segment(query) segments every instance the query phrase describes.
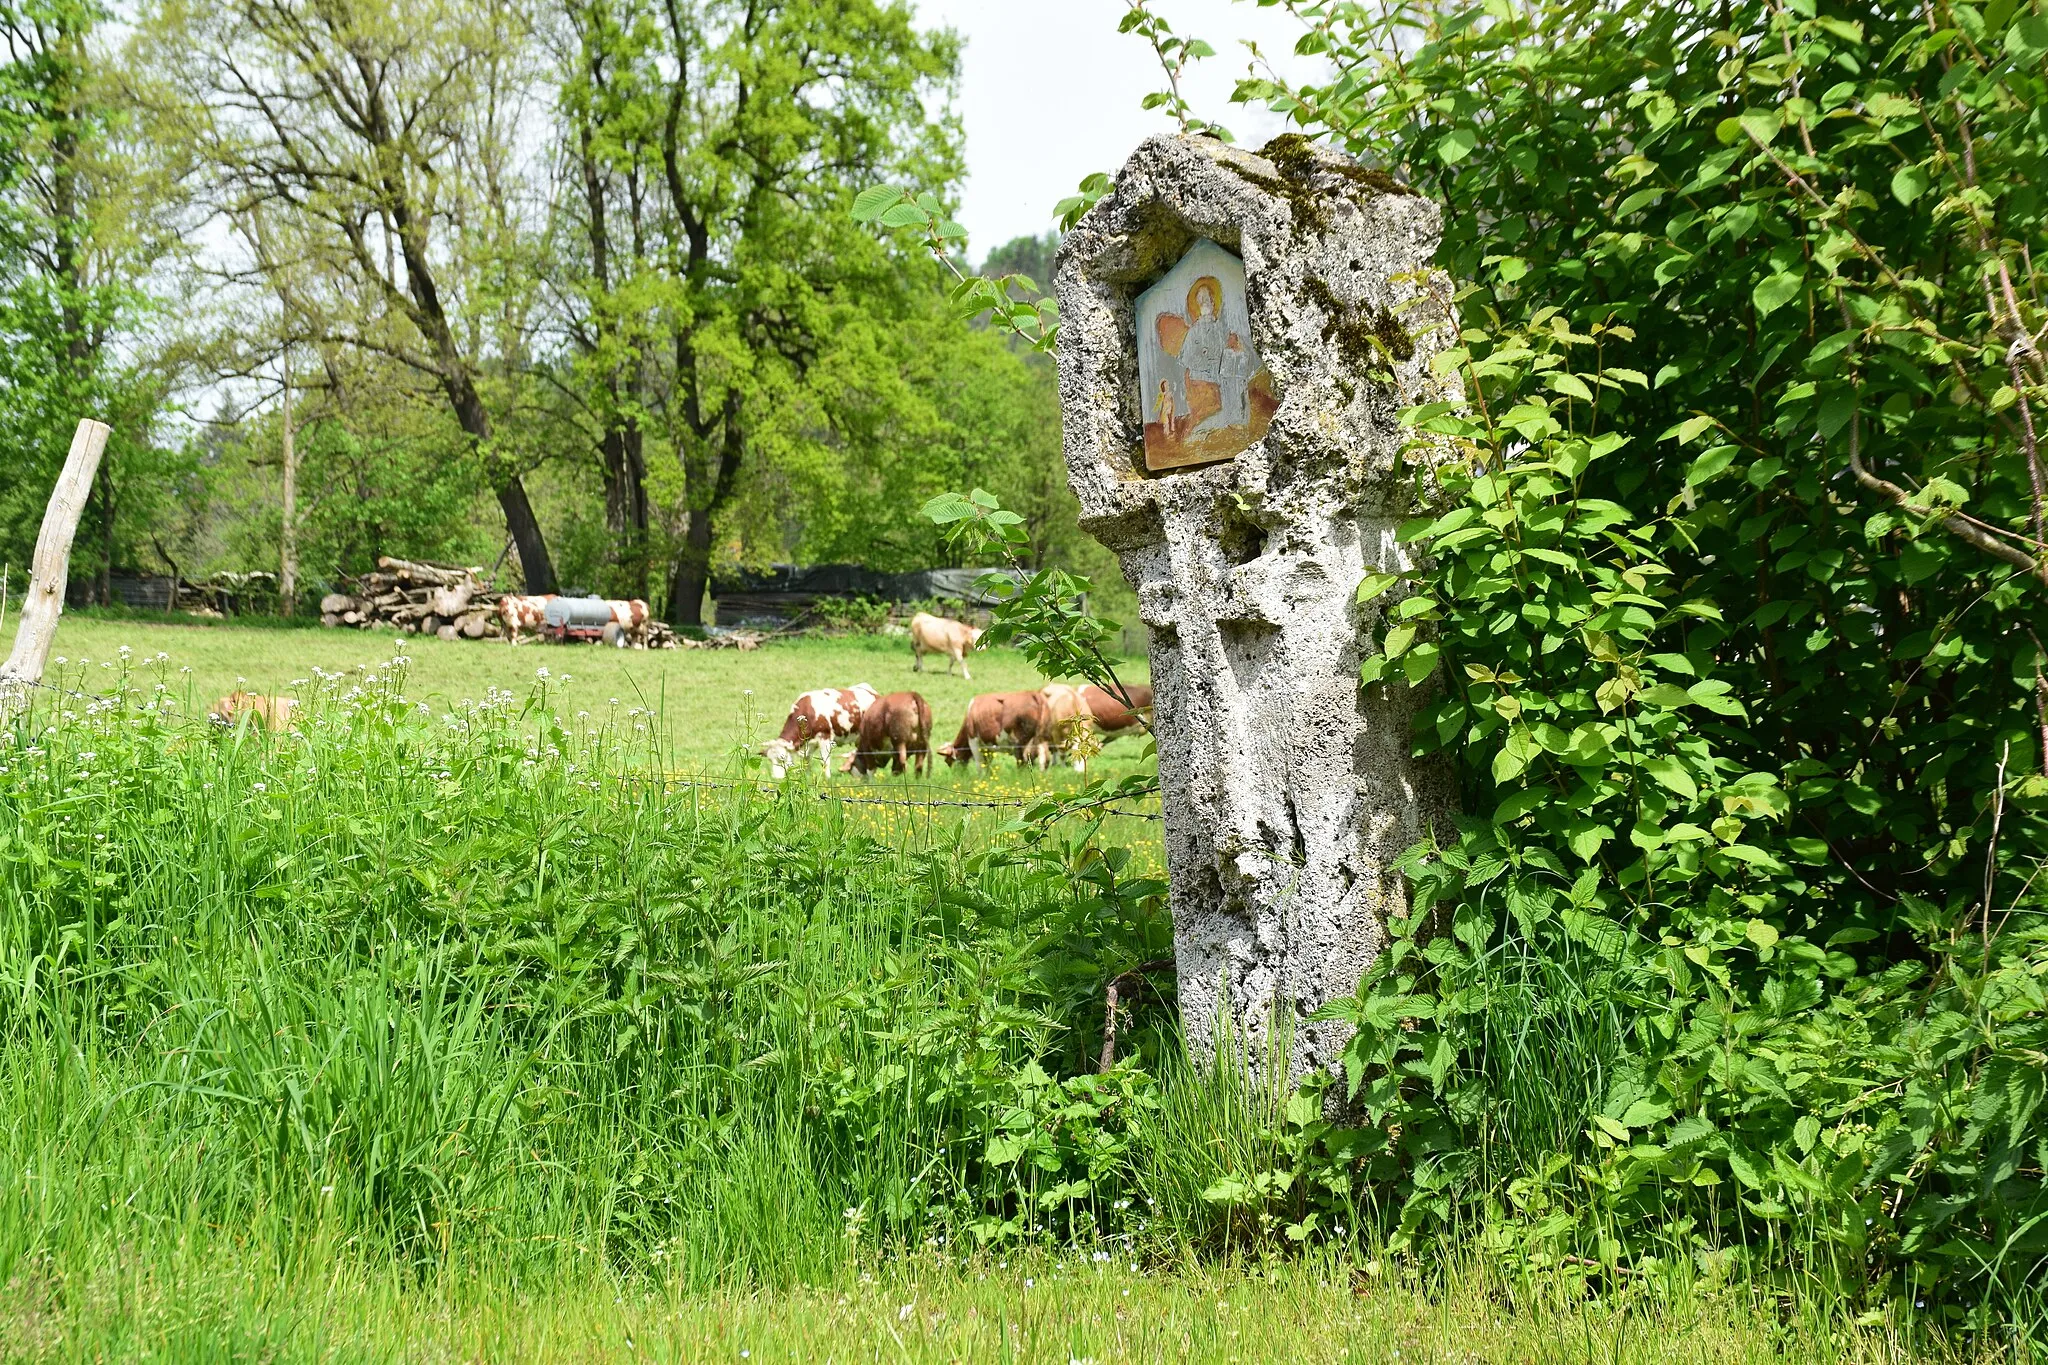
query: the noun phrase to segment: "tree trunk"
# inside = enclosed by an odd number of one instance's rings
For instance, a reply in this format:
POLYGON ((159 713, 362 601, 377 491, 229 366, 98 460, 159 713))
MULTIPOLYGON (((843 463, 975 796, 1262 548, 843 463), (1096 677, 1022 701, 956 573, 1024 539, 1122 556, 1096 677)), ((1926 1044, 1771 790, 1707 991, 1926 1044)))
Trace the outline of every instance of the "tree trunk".
MULTIPOLYGON (((555 594, 557 582, 545 540, 518 473, 506 470, 502 481, 497 482, 497 496, 506 519, 507 528, 519 556, 526 593, 534 595, 555 594)), ((463 431, 474 441, 480 451, 488 451, 492 435, 489 415, 466 372, 450 366, 442 378, 463 431)))
POLYGON ((542 532, 529 501, 521 479, 515 473, 498 490, 498 497, 506 518, 507 527, 519 555, 526 594, 533 595, 554 594, 557 590, 557 582, 542 532))
POLYGON ((283 477, 281 519, 281 564, 279 585, 282 612, 289 617, 296 608, 298 569, 296 534, 297 459, 295 448, 291 396, 292 368, 287 354, 282 393, 282 451, 283 477))
POLYGON ((623 572, 630 596, 645 598, 648 574, 647 552, 649 516, 646 494, 643 434, 636 422, 625 420, 605 432, 600 445, 605 483, 607 528, 613 540, 613 557, 623 572))
POLYGON ((729 393, 719 419, 720 447, 715 477, 704 458, 685 459, 685 495, 690 508, 684 543, 672 566, 668 612, 670 623, 677 626, 703 626, 703 607, 714 540, 714 517, 732 497, 745 441, 738 393, 729 393))
POLYGON ((710 510, 692 510, 683 545, 673 563, 669 589, 668 618, 671 624, 678 627, 706 625, 703 606, 709 582, 710 551, 712 542, 712 520, 710 510))

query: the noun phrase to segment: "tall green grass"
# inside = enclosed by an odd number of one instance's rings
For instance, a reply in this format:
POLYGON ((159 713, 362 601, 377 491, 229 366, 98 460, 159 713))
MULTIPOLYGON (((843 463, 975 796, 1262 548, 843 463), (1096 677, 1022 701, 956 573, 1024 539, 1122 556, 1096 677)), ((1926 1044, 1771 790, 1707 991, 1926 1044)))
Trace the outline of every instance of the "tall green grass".
MULTIPOLYGON (((116 1242, 146 1228, 246 1229, 285 1246, 316 1235, 421 1262, 483 1247, 518 1264, 597 1258, 705 1285, 825 1276, 863 1247, 933 1243, 993 1215, 984 1235, 1018 1237, 1094 1205, 1093 1186, 1016 1215, 1080 1153, 1022 1175, 986 1160, 987 1141, 1031 1088, 1026 1065, 1082 1071, 1097 981, 1167 942, 1160 886, 1095 839, 1020 859, 991 852, 991 817, 814 802, 802 787, 670 786, 646 775, 646 728, 630 710, 565 728, 544 697, 500 694, 442 716, 405 704, 400 663, 316 701, 300 733, 219 732, 178 722, 145 672, 100 699, 54 698, 16 721, 0 756, 0 1207, 0 1271, 59 1242, 116 1242)), ((1104 1206, 1122 1197, 1129 1161, 1100 1171, 1104 1206)))

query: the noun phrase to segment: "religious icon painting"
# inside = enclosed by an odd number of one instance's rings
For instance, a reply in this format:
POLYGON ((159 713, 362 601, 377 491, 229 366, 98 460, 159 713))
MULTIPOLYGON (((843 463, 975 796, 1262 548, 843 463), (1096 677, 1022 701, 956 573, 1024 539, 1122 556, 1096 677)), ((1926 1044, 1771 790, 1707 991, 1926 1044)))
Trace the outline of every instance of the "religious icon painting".
POLYGON ((1170 271, 1137 298, 1135 315, 1146 468, 1157 471, 1229 459, 1263 437, 1278 405, 1274 382, 1253 347, 1249 325, 1244 267, 1239 258, 1207 239, 1197 241, 1170 271))

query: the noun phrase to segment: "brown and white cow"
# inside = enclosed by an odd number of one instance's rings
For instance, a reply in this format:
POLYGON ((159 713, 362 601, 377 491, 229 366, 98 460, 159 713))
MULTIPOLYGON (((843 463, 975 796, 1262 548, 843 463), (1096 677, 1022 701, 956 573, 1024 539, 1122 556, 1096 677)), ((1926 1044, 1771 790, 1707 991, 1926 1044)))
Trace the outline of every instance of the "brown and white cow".
POLYGON ((1014 751, 1020 767, 1028 761, 1028 752, 1037 740, 1045 712, 1045 703, 1041 694, 1032 690, 977 695, 972 699, 954 742, 938 746, 938 751, 950 765, 972 761, 987 765, 998 750, 1014 751))
POLYGON ((273 732, 282 732, 295 725, 298 702, 292 698, 249 693, 237 690, 219 699, 209 709, 209 718, 216 725, 231 728, 245 717, 251 718, 251 723, 273 732))
POLYGON ((554 599, 555 594, 531 595, 506 594, 500 597, 497 604, 497 613, 511 644, 519 644, 521 628, 538 632, 543 622, 547 603, 554 599))
POLYGON ((920 775, 930 771, 931 708, 925 698, 916 692, 896 692, 880 697, 862 718, 857 746, 846 762, 846 770, 867 777, 887 765, 898 775, 906 771, 906 763, 920 775))
POLYGON ((950 675, 954 662, 960 663, 963 679, 972 680, 964 655, 975 646, 984 631, 959 621, 920 612, 911 617, 910 635, 914 658, 913 671, 923 672, 922 658, 928 652, 942 655, 948 658, 947 671, 950 675))
POLYGON ((610 611, 612 621, 621 627, 627 642, 637 647, 644 647, 649 614, 648 603, 642 599, 612 600, 607 599, 606 605, 610 611))
POLYGON ((815 749, 829 778, 833 743, 858 734, 862 719, 877 702, 877 694, 870 684, 862 683, 846 689, 818 689, 801 694, 793 704, 779 736, 763 745, 761 752, 775 780, 782 780, 804 749, 815 749))

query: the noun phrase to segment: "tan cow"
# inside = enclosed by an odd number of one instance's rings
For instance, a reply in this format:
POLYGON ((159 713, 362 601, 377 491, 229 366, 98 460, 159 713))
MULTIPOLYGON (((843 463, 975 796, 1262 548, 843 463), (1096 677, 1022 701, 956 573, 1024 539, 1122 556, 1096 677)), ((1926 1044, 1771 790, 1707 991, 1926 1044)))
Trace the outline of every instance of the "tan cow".
POLYGON ((1014 752, 1020 767, 1029 762, 1029 752, 1042 727, 1046 703, 1040 693, 1033 691, 1017 691, 977 695, 972 699, 954 742, 937 747, 949 765, 973 761, 987 766, 995 752, 1006 749, 1014 752))
POLYGON ((1079 691, 1093 718, 1094 725, 1102 732, 1106 741, 1128 731, 1142 732, 1150 728, 1153 693, 1151 686, 1140 684, 1123 684, 1121 696, 1129 699, 1127 706, 1116 690, 1089 683, 1080 686, 1079 691))
POLYGON ((1037 738, 1027 751, 1041 771, 1049 766, 1054 746, 1071 755, 1071 763, 1077 773, 1086 771, 1085 745, 1079 741, 1093 729, 1094 716, 1080 686, 1061 683, 1048 683, 1039 691, 1045 707, 1037 738))
POLYGON ((867 777, 887 764, 899 776, 906 770, 906 763, 920 775, 930 771, 931 710, 924 696, 915 692, 895 692, 879 698, 861 720, 858 745, 846 761, 845 769, 867 777))
POLYGON ((531 595, 506 594, 498 599, 497 614, 506 631, 507 637, 512 644, 520 644, 520 632, 522 628, 538 632, 543 622, 547 603, 554 599, 555 594, 531 595))
POLYGON ((295 724, 299 703, 292 698, 249 693, 237 690, 219 699, 209 709, 209 719, 217 725, 231 729, 245 717, 253 718, 251 723, 273 732, 284 732, 295 724))
POLYGON ((948 658, 947 671, 950 675, 954 662, 960 663, 963 678, 972 681, 965 657, 966 652, 975 647, 983 631, 959 621, 920 612, 911 617, 910 634, 914 658, 913 671, 923 672, 922 658, 928 652, 942 655, 948 658))
POLYGON ((862 719, 877 701, 877 694, 869 684, 863 683, 844 689, 817 689, 800 695, 793 704, 779 736, 763 745, 761 752, 775 780, 782 780, 805 748, 817 751, 827 777, 831 774, 831 753, 835 741, 858 734, 862 719))

